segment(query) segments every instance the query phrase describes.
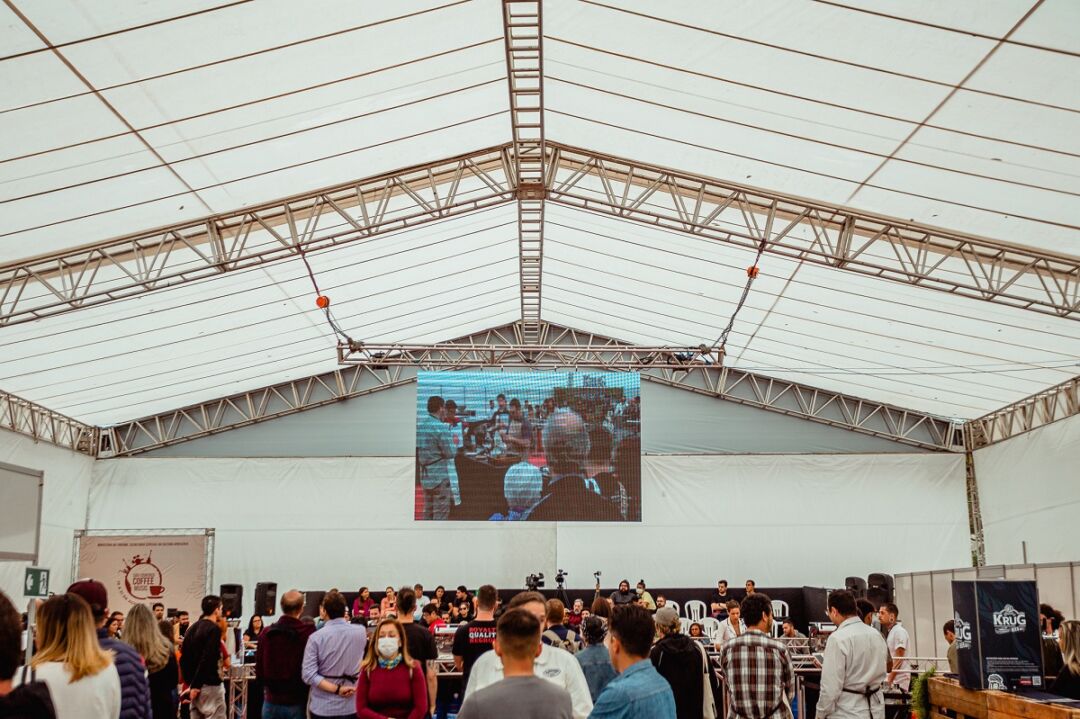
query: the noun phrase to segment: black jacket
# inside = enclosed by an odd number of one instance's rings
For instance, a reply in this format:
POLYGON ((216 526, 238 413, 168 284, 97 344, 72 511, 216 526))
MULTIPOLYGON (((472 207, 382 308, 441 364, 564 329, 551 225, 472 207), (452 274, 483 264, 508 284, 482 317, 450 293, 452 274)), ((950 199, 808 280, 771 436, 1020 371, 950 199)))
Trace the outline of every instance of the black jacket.
MULTIPOLYGON (((670 683, 675 700, 677 719, 703 719, 703 691, 706 678, 704 667, 703 652, 698 642, 683 634, 675 634, 664 637, 654 645, 650 653, 650 658, 657 671, 670 683)), ((715 673, 710 666, 708 676, 710 683, 709 691, 713 690, 712 682, 715 681, 715 673)))
POLYGON ((204 686, 216 686, 222 684, 219 665, 222 659, 222 640, 220 628, 211 621, 203 618, 191 626, 186 633, 181 649, 181 669, 184 680, 192 689, 200 689, 204 686))
POLYGON ((114 663, 119 676, 121 689, 121 705, 119 719, 152 719, 151 699, 146 667, 142 658, 134 648, 124 642, 108 637, 106 628, 100 628, 97 632, 101 648, 115 653, 114 663))
POLYGON ((534 507, 528 513, 527 520, 534 521, 624 521, 620 509, 614 502, 593 491, 582 476, 569 474, 561 476, 548 486, 544 494, 534 507))

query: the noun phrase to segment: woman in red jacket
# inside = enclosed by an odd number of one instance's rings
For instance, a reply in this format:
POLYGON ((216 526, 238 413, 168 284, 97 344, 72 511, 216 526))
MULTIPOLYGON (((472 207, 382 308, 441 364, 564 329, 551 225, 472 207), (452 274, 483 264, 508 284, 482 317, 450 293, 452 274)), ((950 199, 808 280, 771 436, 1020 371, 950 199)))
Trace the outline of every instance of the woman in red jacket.
POLYGON ((362 662, 356 689, 357 716, 361 719, 424 719, 428 706, 426 680, 420 666, 410 657, 404 640, 405 634, 403 627, 394 617, 380 619, 362 662))

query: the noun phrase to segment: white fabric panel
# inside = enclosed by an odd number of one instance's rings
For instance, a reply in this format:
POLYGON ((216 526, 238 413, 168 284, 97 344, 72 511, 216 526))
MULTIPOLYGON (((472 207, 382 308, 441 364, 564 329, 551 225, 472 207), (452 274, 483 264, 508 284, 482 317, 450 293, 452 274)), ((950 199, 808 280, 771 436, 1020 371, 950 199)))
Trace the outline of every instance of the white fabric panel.
POLYGON ((1073 575, 1075 567, 1065 564, 1057 565, 1037 565, 1033 567, 1034 576, 1039 586, 1039 601, 1047 603, 1063 612, 1067 617, 1074 618, 1080 615, 1078 603, 1079 598, 1073 591, 1073 575))
POLYGON ((1023 559, 1021 542, 1027 542, 1027 561, 1041 563, 1076 560, 1080 541, 1080 523, 1075 521, 1080 506, 1080 485, 1077 481, 1076 467, 1080 464, 1080 416, 1075 416, 974 452, 975 468, 986 543, 986 559, 988 563, 1019 563, 1023 559))
POLYGON ((899 618, 911 634, 913 642, 914 656, 925 656, 924 651, 928 651, 933 645, 931 638, 934 633, 934 618, 933 583, 930 574, 921 574, 914 577, 913 586, 913 602, 912 613, 906 616, 901 615, 899 618))
POLYGON ((89 527, 94 529, 215 527, 214 587, 225 582, 243 583, 249 594, 257 581, 277 581, 279 589, 358 588, 361 584, 382 587, 420 580, 426 584, 518 586, 530 571, 555 569, 555 526, 550 524, 511 525, 504 523, 413 523, 413 461, 412 457, 324 459, 134 459, 97 461, 90 498, 89 527))
MULTIPOLYGON (((0 461, 43 471, 45 480, 38 566, 51 569, 50 585, 54 588, 66 588, 70 582, 73 531, 84 526, 93 459, 65 449, 42 443, 36 443, 29 437, 0 429, 0 461)), ((22 604, 24 569, 30 562, 0 562, 0 588, 18 605, 22 604)), ((0 497, 0 501, 7 502, 7 497, 0 497)))
POLYGON ((606 575, 637 579, 645 571, 647 582, 663 586, 705 586, 722 575, 737 583, 749 577, 767 586, 842 585, 844 577, 883 571, 893 574, 915 567, 948 567, 965 561, 969 555, 964 493, 963 457, 949 455, 852 455, 844 456, 647 456, 642 458, 642 523, 602 526, 603 542, 597 540, 600 525, 569 523, 559 525, 558 563, 575 577, 587 577, 600 568, 606 575))

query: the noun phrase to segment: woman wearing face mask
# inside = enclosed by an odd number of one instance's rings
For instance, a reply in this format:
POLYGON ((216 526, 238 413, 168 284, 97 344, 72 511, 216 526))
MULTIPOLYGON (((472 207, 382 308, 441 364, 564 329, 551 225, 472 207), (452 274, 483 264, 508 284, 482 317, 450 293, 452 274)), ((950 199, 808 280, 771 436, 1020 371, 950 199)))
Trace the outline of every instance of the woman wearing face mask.
POLYGON ((378 624, 360 667, 360 672, 356 688, 357 715, 359 719, 423 719, 428 709, 427 688, 424 673, 410 656, 403 640, 404 632, 402 625, 394 618, 383 618, 378 624))
POLYGON ((646 585, 643 579, 640 579, 636 586, 636 591, 640 599, 642 606, 651 612, 655 612, 657 608, 656 603, 651 595, 647 590, 646 585))

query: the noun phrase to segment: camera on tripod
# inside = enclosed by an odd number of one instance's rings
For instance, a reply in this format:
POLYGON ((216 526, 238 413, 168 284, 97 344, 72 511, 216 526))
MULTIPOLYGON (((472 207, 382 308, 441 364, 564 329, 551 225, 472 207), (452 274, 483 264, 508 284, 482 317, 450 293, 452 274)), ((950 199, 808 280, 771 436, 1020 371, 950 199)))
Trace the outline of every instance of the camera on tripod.
POLYGON ((544 577, 544 573, 536 573, 525 576, 525 588, 530 591, 535 591, 545 586, 544 577))
POLYGON ((559 569, 555 578, 557 585, 561 587, 565 582, 565 577, 569 574, 563 570, 559 569))

